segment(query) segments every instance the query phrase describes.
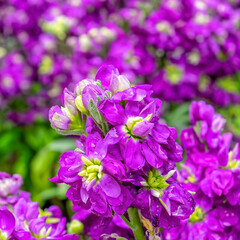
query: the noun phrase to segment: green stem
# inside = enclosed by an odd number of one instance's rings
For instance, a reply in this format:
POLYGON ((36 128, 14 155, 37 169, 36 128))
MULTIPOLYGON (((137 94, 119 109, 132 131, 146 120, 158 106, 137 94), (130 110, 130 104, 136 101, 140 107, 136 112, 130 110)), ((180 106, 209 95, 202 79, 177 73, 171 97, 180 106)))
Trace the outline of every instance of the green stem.
POLYGON ((82 119, 83 117, 83 127, 85 130, 86 126, 86 121, 87 117, 84 113, 82 119))
POLYGON ((134 228, 133 224, 128 221, 125 217, 124 215, 120 215, 121 219, 132 229, 134 228))
POLYGON ((143 230, 141 222, 139 218, 138 211, 138 210, 134 208, 130 208, 127 210, 130 221, 133 226, 132 230, 134 234, 135 240, 146 240, 143 230))
POLYGON ((108 131, 107 130, 106 124, 104 123, 102 124, 103 130, 103 132, 106 137, 108 131))

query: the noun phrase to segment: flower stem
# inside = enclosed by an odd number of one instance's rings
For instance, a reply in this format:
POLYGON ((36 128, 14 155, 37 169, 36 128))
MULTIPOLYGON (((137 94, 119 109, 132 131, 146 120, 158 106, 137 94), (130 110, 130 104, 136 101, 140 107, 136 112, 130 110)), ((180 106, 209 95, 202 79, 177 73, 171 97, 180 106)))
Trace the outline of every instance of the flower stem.
POLYGON ((85 129, 86 128, 86 124, 87 116, 83 114, 83 118, 82 116, 83 122, 83 128, 85 129))
POLYGON ((108 124, 104 123, 102 124, 103 128, 103 132, 105 136, 106 136, 108 132, 107 125, 108 124))
POLYGON ((132 229, 134 228, 133 224, 126 219, 124 215, 120 215, 121 218, 128 226, 129 227, 132 229))
POLYGON ((146 240, 143 230, 141 222, 139 218, 138 211, 138 210, 134 208, 130 208, 127 210, 130 221, 133 226, 133 228, 131 228, 134 234, 135 240, 146 240))

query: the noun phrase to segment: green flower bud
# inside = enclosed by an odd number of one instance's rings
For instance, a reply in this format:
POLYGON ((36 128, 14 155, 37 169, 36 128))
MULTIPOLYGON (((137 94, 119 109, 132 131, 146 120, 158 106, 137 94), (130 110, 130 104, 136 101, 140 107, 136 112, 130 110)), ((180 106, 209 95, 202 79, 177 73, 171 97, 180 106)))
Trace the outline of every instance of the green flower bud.
POLYGON ((83 223, 77 220, 73 220, 68 226, 68 233, 70 234, 74 234, 74 233, 78 235, 80 235, 82 232, 84 228, 84 227, 83 223))
POLYGON ((79 96, 77 96, 75 100, 75 104, 79 111, 86 115, 89 115, 89 111, 85 108, 83 104, 82 97, 80 94, 79 96))

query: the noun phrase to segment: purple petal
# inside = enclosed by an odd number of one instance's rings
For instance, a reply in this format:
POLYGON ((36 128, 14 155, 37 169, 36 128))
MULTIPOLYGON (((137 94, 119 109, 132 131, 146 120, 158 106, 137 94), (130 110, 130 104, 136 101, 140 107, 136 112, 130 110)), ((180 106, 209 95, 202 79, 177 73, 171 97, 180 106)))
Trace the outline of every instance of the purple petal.
POLYGON ((167 126, 168 125, 156 123, 153 129, 152 128, 151 134, 155 140, 156 141, 159 143, 166 144, 167 144, 167 140, 170 135, 170 131, 167 126))
POLYGON ((110 85, 112 77, 112 74, 120 75, 119 74, 118 70, 113 66, 111 65, 105 65, 107 66, 103 66, 99 68, 96 74, 95 81, 100 80, 104 89, 108 90, 110 89, 110 85))
POLYGON ((106 195, 112 198, 118 198, 120 196, 121 192, 121 188, 119 184, 114 178, 107 174, 104 174, 103 178, 100 181, 100 185, 102 189, 106 195))
POLYGON ((138 136, 143 138, 147 136, 151 131, 154 126, 154 123, 150 123, 149 121, 145 120, 142 121, 138 123, 133 127, 132 131, 135 136, 138 136))
POLYGON ((121 125, 123 125, 125 122, 125 113, 123 108, 120 103, 115 103, 107 99, 100 102, 99 101, 98 108, 99 110, 104 117, 108 122, 114 126, 121 125))
POLYGON ((147 143, 144 142, 142 145, 143 155, 144 155, 147 162, 153 167, 157 169, 161 167, 163 165, 163 161, 162 159, 157 157, 154 153, 149 147, 147 144, 147 143))
POLYGON ((124 156, 125 162, 127 166, 128 167, 134 170, 138 170, 140 169, 144 166, 145 162, 143 155, 142 157, 141 148, 141 142, 140 144, 137 140, 136 142, 131 138, 130 137, 127 141, 124 152, 124 156))

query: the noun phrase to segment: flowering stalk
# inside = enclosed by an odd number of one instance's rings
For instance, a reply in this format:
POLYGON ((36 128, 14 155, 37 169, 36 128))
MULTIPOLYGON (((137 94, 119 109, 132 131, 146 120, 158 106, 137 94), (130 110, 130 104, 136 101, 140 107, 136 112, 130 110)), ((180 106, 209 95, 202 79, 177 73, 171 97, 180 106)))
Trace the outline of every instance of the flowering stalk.
POLYGON ((240 233, 239 228, 240 198, 240 183, 239 179, 240 167, 240 149, 238 144, 231 150, 232 133, 222 133, 224 127, 225 121, 220 114, 215 113, 214 108, 202 101, 197 102, 193 101, 190 107, 190 119, 192 126, 182 130, 180 137, 183 147, 185 148, 187 157, 178 176, 178 178, 185 188, 192 192, 196 203, 196 209, 187 221, 181 221, 179 225, 172 229, 163 229, 163 240, 174 239, 174 240, 185 239, 189 239, 198 240, 200 235, 202 239, 211 239, 212 235, 216 239, 239 239, 240 233))
POLYGON ((60 158, 60 168, 56 177, 51 180, 56 183, 64 183, 70 185, 66 195, 73 204, 73 209, 76 213, 76 220, 85 222, 83 234, 88 234, 94 239, 99 239, 103 236, 113 237, 118 232, 117 238, 122 238, 141 240, 146 239, 144 230, 138 214, 149 221, 154 231, 150 232, 154 236, 158 233, 157 229, 170 227, 179 223, 181 219, 186 219, 191 215, 194 209, 194 202, 190 193, 186 191, 176 182, 175 163, 182 160, 182 149, 176 142, 177 134, 175 129, 169 127, 165 124, 160 123, 159 118, 161 110, 161 100, 151 98, 151 86, 145 85, 131 86, 127 78, 119 73, 117 69, 112 66, 102 66, 98 71, 95 78, 81 81, 76 85, 74 93, 64 90, 64 113, 66 112, 68 118, 62 117, 64 123, 57 125, 56 119, 51 117, 57 115, 59 107, 55 106, 51 110, 50 119, 53 127, 64 127, 67 134, 71 134, 71 130, 77 130, 80 126, 71 124, 75 117, 77 112, 87 116, 86 127, 82 130, 88 132, 87 136, 80 135, 76 143, 76 150, 63 153, 60 158), (129 221, 123 216, 128 213, 129 221))
POLYGON ((21 191, 20 188, 23 183, 21 175, 15 174, 12 176, 4 172, 0 172, 0 240, 15 239, 23 239, 34 240, 38 239, 73 240, 77 240, 78 238, 74 231, 67 235, 66 228, 66 218, 62 216, 61 210, 56 206, 51 206, 47 209, 43 210, 39 208, 38 202, 32 202, 30 198, 30 194, 27 192, 21 191))
POLYGON ((140 220, 138 213, 138 209, 133 208, 129 208, 127 212, 128 212, 128 215, 131 222, 133 226, 132 230, 134 234, 135 240, 144 240, 146 239, 143 231, 143 227, 140 220))

